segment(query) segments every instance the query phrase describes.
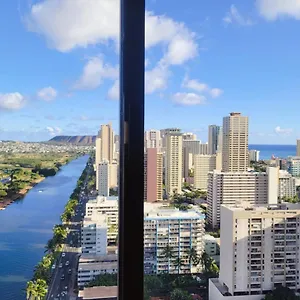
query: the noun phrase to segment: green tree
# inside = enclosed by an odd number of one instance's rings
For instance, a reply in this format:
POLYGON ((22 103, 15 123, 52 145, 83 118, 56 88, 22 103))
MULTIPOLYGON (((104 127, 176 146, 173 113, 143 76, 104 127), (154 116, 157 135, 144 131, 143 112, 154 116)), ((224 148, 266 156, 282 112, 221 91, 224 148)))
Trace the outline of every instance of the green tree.
POLYGON ((44 299, 47 293, 47 286, 48 288, 46 281, 41 279, 37 279, 36 284, 37 298, 38 300, 40 299, 44 299))
POLYGON ((117 284, 117 274, 103 274, 96 276, 94 280, 93 280, 87 285, 88 287, 99 286, 116 286, 117 284))
POLYGON ((0 189, 0 197, 4 197, 7 196, 7 192, 4 190, 0 189))
POLYGON ((200 261, 200 257, 198 256, 197 252, 193 246, 189 251, 188 255, 190 264, 194 265, 192 266, 196 266, 198 265, 200 261))
POLYGON ((278 287, 270 293, 266 295, 264 299, 267 300, 299 300, 300 298, 300 297, 296 296, 294 291, 286 287, 280 286, 282 287, 278 287))
POLYGON ((192 300, 192 296, 187 292, 183 290, 179 289, 175 289, 171 292, 170 296, 170 300, 192 300))
POLYGON ((35 284, 33 281, 29 281, 27 282, 26 291, 26 299, 30 299, 30 296, 35 294, 36 289, 35 284))
POLYGON ((164 258, 168 259, 168 260, 173 258, 174 256, 174 251, 173 247, 169 246, 169 243, 163 250, 161 254, 161 257, 164 258))
POLYGON ((180 272, 183 266, 184 266, 184 262, 182 258, 178 257, 176 258, 172 261, 174 265, 178 272, 179 275, 180 273, 180 272))

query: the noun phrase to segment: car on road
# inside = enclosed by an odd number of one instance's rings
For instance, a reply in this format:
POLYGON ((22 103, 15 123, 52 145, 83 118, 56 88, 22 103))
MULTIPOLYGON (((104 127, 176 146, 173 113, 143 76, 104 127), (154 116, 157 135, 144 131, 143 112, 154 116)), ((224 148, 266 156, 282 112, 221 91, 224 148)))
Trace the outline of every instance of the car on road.
POLYGON ((69 261, 66 261, 65 265, 68 266, 69 265, 69 261))
POLYGON ((53 271, 56 267, 56 265, 54 263, 52 266, 53 271))
POLYGON ((72 270, 70 268, 68 271, 68 274, 71 274, 72 270))
POLYGON ((63 268, 61 267, 63 266, 61 262, 59 265, 59 268, 63 268))
POLYGON ((64 256, 66 255, 63 251, 62 256, 62 257, 66 257, 64 256))
POLYGON ((64 274, 61 276, 61 280, 64 280, 65 279, 65 275, 64 274))

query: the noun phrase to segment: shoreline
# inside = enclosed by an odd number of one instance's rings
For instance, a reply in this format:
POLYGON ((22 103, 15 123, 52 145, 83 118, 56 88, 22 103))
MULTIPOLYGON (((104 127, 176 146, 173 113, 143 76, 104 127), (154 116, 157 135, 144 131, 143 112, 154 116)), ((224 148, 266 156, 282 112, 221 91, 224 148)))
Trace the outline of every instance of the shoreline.
POLYGON ((18 200, 22 198, 35 186, 41 182, 46 179, 46 177, 42 177, 38 179, 37 179, 32 182, 27 186, 23 189, 21 190, 17 193, 9 197, 4 197, 2 201, 0 201, 0 210, 3 210, 8 206, 18 200))
MULTIPOLYGON (((0 211, 5 209, 8 206, 16 201, 21 199, 35 186, 44 180, 48 177, 51 177, 49 176, 44 176, 42 177, 37 179, 31 182, 29 185, 22 189, 17 193, 9 197, 4 197, 0 202, 0 211)), ((71 156, 66 160, 62 162, 61 163, 60 161, 61 165, 57 170, 53 176, 54 176, 60 171, 62 166, 64 166, 68 164, 72 161, 77 159, 79 157, 75 156, 73 157, 71 156)))

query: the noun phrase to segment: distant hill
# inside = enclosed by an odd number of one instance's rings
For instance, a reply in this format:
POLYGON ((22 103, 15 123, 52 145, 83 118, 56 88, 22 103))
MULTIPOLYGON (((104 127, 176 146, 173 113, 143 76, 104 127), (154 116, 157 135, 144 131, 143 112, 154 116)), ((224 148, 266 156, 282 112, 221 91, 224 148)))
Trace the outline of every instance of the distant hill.
POLYGON ((85 135, 87 136, 56 136, 49 140, 50 143, 68 143, 80 145, 95 145, 96 137, 97 136, 89 136, 85 135))

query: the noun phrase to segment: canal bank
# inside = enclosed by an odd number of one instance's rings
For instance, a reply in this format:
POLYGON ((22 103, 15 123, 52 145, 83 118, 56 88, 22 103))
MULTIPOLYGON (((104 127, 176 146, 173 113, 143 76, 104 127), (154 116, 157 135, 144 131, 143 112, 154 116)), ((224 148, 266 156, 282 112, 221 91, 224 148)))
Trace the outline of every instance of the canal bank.
POLYGON ((49 177, 29 191, 27 195, 22 199, 15 202, 0 213, 0 299, 13 300, 22 300, 26 299, 26 294, 24 290, 26 287, 26 282, 31 279, 34 267, 44 255, 45 245, 52 236, 52 229, 54 225, 60 223, 60 217, 69 198, 88 160, 88 156, 83 156, 71 162, 65 166, 53 177, 49 177))

